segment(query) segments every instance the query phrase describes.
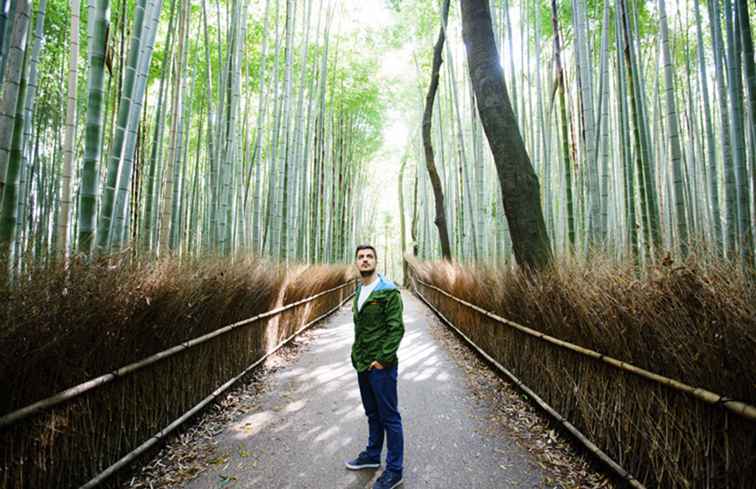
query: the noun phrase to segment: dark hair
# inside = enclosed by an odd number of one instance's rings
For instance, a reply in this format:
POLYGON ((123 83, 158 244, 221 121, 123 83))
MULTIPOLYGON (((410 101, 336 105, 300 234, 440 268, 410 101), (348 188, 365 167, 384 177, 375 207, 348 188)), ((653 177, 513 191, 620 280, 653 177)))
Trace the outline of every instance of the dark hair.
POLYGON ((375 259, 377 260, 377 252, 375 248, 372 245, 368 244, 361 244, 356 247, 355 253, 355 257, 356 259, 357 255, 360 250, 369 249, 373 251, 375 259))

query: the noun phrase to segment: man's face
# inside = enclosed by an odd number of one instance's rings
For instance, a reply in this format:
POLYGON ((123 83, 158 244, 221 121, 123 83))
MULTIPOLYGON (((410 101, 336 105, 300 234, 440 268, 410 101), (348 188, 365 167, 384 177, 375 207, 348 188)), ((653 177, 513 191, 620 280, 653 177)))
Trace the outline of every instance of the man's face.
POLYGON ((357 252, 356 263, 357 267, 360 273, 364 277, 369 276, 375 272, 376 263, 376 259, 373 250, 369 249, 362 249, 357 252))

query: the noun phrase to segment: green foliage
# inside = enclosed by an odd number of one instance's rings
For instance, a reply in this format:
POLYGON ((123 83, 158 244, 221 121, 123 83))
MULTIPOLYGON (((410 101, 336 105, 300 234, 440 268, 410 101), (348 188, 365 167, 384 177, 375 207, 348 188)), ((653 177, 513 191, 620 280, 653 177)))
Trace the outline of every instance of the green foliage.
MULTIPOLYGON (((615 0, 587 0, 586 14, 589 32, 593 37, 595 45, 599 47, 605 3, 609 1, 610 7, 609 35, 610 42, 615 39, 615 30, 617 9, 615 0)), ((654 14, 649 6, 656 3, 643 0, 625 0, 629 12, 633 15, 637 15, 638 27, 642 39, 653 38, 658 30, 658 21, 654 4, 654 14)), ((535 18, 536 12, 540 21, 539 26, 541 39, 550 39, 554 36, 551 0, 539 0, 531 1, 521 0, 529 19, 535 18)), ((572 30, 573 20, 572 2, 568 0, 559 0, 557 4, 558 19, 564 47, 570 46, 573 38, 572 30)), ((529 28, 528 33, 530 42, 534 42, 533 31, 529 28)), ((515 2, 510 0, 510 5, 515 2)), ((504 0, 496 0, 500 2, 504 0)))
MULTIPOLYGON (((376 74, 379 68, 378 58, 368 59, 355 49, 354 51, 341 52, 340 59, 343 55, 344 63, 337 68, 336 81, 331 88, 334 92, 334 107, 342 113, 355 115, 356 120, 355 160, 362 161, 370 157, 379 148, 385 115, 385 97, 382 93, 376 74)), ((372 42, 365 38, 365 42, 372 42)))
MULTIPOLYGON (((360 9, 353 0, 324 1, 311 0, 311 10, 305 22, 305 0, 297 0, 291 61, 292 87, 285 105, 286 44, 286 0, 270 0, 266 33, 264 13, 267 0, 238 3, 234 0, 206 1, 206 20, 202 1, 188 1, 189 14, 186 61, 183 67, 184 109, 191 120, 182 123, 190 132, 180 158, 189 164, 181 192, 188 191, 196 179, 200 196, 195 200, 209 213, 211 177, 201 173, 218 170, 210 146, 232 140, 219 134, 237 134, 234 151, 243 170, 240 188, 253 181, 249 148, 256 144, 258 131, 266 167, 261 178, 265 183, 279 163, 280 151, 296 131, 306 131, 304 124, 310 124, 308 139, 294 142, 311 153, 297 157, 313 163, 316 143, 331 149, 336 142, 332 121, 348 121, 351 164, 357 165, 381 156, 377 153, 393 145, 410 146, 408 141, 383 141, 384 129, 393 127, 393 113, 401 110, 402 124, 416 133, 419 112, 430 72, 433 46, 439 31, 441 0, 376 0, 370 3, 370 12, 388 10, 387 23, 356 23, 349 16, 360 9), (220 78, 226 76, 231 38, 232 8, 241 8, 247 22, 240 66, 238 111, 228 118, 229 96, 221 96, 220 78), (320 101, 322 59, 328 49, 325 107, 320 101), (277 141, 276 128, 282 128, 282 107, 288 107, 286 137, 277 141), (313 127, 318 119, 326 121, 323 140, 315 142, 313 127), (306 60, 301 59, 305 27, 310 25, 306 60), (219 123, 232 120, 239 125, 230 132, 219 123), (213 126, 214 142, 207 143, 208 120, 213 126), (331 22, 328 47, 324 38, 326 22, 331 22), (275 44, 279 44, 277 74, 275 44), (267 39, 267 49, 263 57, 263 39, 267 39), (261 114, 260 100, 265 103, 265 114, 261 114), (202 140, 196 136, 202 124, 202 140)), ((67 0, 48 0, 45 39, 39 63, 39 87, 32 127, 40 136, 39 161, 32 156, 29 163, 44 165, 44 184, 52 189, 60 170, 62 133, 71 14, 67 0)), ((525 114, 534 100, 534 73, 517 73, 524 68, 519 55, 539 56, 544 94, 553 84, 551 0, 489 0, 497 31, 507 19, 502 9, 509 8, 516 62, 506 70, 518 114, 525 114), (539 46, 535 46, 536 18, 540 37, 539 46)), ((148 79, 145 119, 140 124, 151 135, 137 147, 143 155, 152 153, 158 86, 163 76, 166 90, 163 106, 166 117, 161 132, 157 172, 163 170, 170 142, 168 134, 178 113, 171 108, 176 68, 172 59, 165 74, 162 67, 168 56, 169 17, 173 15, 171 56, 176 57, 179 11, 184 2, 175 0, 175 11, 171 11, 172 0, 163 0, 161 18, 148 79)), ((133 21, 135 0, 111 0, 107 47, 111 70, 106 69, 102 144, 104 151, 109 150, 113 113, 118 110, 118 92, 123 74, 121 64, 133 21)), ((653 95, 659 19, 657 1, 624 0, 633 19, 635 40, 639 43, 646 97, 653 95)), ((609 4, 608 45, 609 75, 612 97, 616 88, 616 18, 617 0, 580 0, 585 9, 594 77, 599 67, 604 6, 609 4)), ((670 17, 670 43, 681 100, 685 95, 687 55, 697 65, 695 22, 692 12, 681 9, 670 17)), ((87 6, 85 1, 80 8, 80 56, 75 160, 80 168, 88 105, 87 6)), ((557 0, 569 91, 577 86, 572 0, 557 0)), ((460 35, 460 5, 452 1, 449 20, 449 36, 458 90, 469 80, 460 35)), ((486 149, 466 121, 471 114, 465 95, 460 95, 466 152, 486 149)), ((447 93, 443 100, 444 136, 450 136, 456 123, 452 99, 447 93)), ((705 1, 698 0, 703 7, 704 62, 711 68, 713 59, 705 1)), ((265 194, 259 203, 250 189, 245 198, 268 209, 267 189, 264 182, 258 191, 265 194)), ((449 90, 448 55, 445 51, 441 91, 449 90)), ((459 154, 453 144, 456 134, 445 142, 445 155, 459 154)), ((570 108, 576 136, 580 135, 582 125, 570 108)), ((538 128, 523 131, 531 146, 538 128)), ((573 151, 579 155, 583 150, 578 140, 573 151)), ((551 203, 560 201, 561 195, 550 195, 551 203)), ((326 165, 332 165, 332 155, 326 155, 326 165)), ((212 231, 203 223, 204 237, 212 231)), ((756 18, 756 10, 751 9, 751 24, 756 18)), ((690 83, 697 90, 695 76, 690 83)), ((648 107, 650 118, 656 109, 648 107)))
MULTIPOLYGON (((39 121, 44 126, 55 127, 62 123, 64 116, 64 111, 60 109, 65 105, 64 101, 65 93, 65 72, 69 47, 70 17, 68 2, 64 0, 48 0, 46 10, 43 48, 40 52, 40 57, 37 69, 38 75, 38 85, 37 92, 40 96, 36 97, 35 111, 39 121)), ((83 34, 86 40, 86 29, 83 34)))
POLYGON ((424 40, 429 40, 435 37, 439 29, 440 5, 440 0, 386 0, 399 21, 385 35, 394 47, 409 39, 417 39, 419 45, 428 46, 424 40))

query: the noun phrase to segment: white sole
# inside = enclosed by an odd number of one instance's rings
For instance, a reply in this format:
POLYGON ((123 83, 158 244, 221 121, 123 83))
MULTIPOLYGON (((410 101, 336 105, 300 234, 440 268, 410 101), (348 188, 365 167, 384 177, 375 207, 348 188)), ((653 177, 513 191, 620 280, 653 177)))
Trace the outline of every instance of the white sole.
POLYGON ((360 470, 374 468, 379 468, 381 464, 368 464, 356 466, 357 465, 351 465, 347 463, 346 466, 349 470, 360 470))

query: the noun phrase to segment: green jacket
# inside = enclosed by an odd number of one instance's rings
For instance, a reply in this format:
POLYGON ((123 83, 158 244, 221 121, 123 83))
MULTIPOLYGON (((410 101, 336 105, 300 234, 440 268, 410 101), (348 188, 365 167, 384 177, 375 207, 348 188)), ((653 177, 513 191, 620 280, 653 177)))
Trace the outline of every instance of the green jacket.
POLYGON ((354 368, 359 372, 365 372, 373 361, 377 361, 386 367, 390 367, 398 364, 397 350, 404 333, 404 327, 402 314, 403 306, 400 292, 394 283, 378 274, 379 282, 364 303, 362 309, 358 311, 357 305, 362 285, 358 285, 353 301, 353 313, 355 329, 355 339, 352 349, 351 357, 354 368))

